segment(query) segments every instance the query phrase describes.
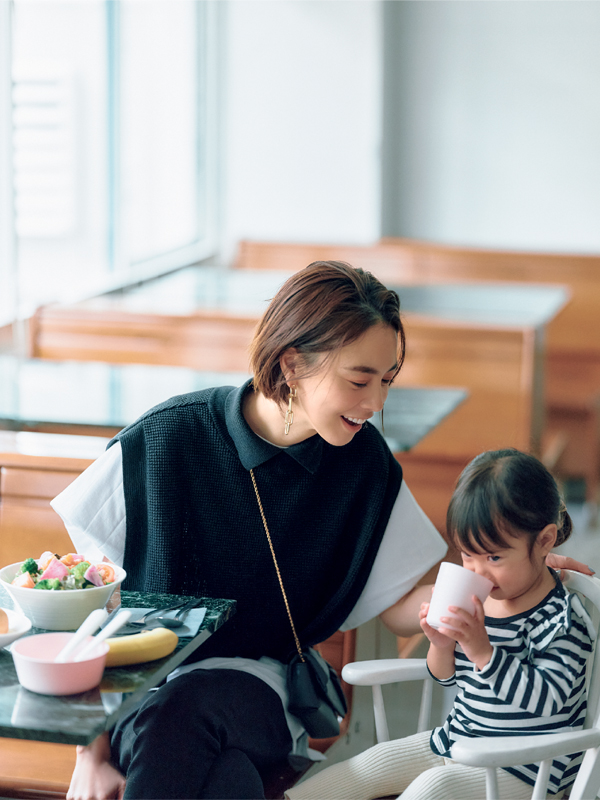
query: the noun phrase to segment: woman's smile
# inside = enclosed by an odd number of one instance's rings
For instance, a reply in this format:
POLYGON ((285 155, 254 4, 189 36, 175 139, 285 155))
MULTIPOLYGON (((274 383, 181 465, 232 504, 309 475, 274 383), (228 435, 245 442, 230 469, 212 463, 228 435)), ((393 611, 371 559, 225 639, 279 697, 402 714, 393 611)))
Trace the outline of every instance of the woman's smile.
POLYGON ((355 429, 357 430, 361 428, 363 424, 367 421, 368 417, 363 419, 350 417, 348 416, 342 415, 342 420, 348 424, 353 430, 355 429))
POLYGON ((323 359, 322 367, 306 377, 294 380, 292 375, 288 380, 289 385, 297 385, 297 399, 294 403, 294 423, 287 443, 292 444, 316 433, 332 445, 341 446, 348 444, 353 437, 374 414, 381 411, 397 368, 398 346, 397 334, 392 327, 382 324, 375 324, 355 341, 341 348, 335 359, 323 359))
POLYGON ((282 357, 289 386, 295 388, 297 393, 292 399, 293 422, 288 433, 284 434, 285 407, 254 392, 249 392, 245 400, 244 413, 246 420, 258 435, 280 446, 290 446, 317 434, 330 444, 340 447, 348 444, 368 420, 382 410, 392 380, 397 372, 398 354, 398 335, 392 327, 384 324, 376 324, 353 342, 342 347, 334 358, 322 356, 320 364, 311 365, 311 371, 305 377, 301 377, 305 366, 298 354, 292 350, 282 357))

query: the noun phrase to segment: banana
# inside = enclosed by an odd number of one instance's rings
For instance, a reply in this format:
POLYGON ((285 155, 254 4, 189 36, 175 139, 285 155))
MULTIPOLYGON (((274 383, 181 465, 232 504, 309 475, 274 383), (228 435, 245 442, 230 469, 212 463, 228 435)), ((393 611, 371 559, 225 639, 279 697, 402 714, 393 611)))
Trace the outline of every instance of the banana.
POLYGON ((172 630, 161 627, 133 635, 110 638, 106 640, 109 647, 106 659, 106 667, 120 666, 146 662, 159 659, 171 653, 176 647, 178 643, 178 635, 172 630))

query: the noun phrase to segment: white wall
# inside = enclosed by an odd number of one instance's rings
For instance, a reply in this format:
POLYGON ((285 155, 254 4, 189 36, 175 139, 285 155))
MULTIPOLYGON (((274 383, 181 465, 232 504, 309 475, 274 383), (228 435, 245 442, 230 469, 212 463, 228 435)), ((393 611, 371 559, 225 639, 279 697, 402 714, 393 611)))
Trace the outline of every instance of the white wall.
POLYGON ((386 51, 386 118, 384 134, 384 233, 465 245, 600 253, 600 2, 505 0, 408 2, 393 0, 384 4, 386 51))
POLYGON ((222 213, 224 255, 230 254, 241 238, 301 241, 371 242, 380 236, 381 54, 381 4, 375 0, 233 0, 226 4, 223 93, 226 100, 222 128, 223 186, 222 213))

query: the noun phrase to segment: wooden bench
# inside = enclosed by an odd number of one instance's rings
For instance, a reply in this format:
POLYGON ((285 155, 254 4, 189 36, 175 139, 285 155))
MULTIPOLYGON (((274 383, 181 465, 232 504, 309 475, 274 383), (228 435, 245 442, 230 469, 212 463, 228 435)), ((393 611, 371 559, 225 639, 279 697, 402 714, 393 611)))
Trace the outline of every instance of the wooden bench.
MULTIPOLYGON (((561 283, 569 286, 571 301, 547 327, 546 390, 547 408, 546 437, 548 443, 559 440, 563 446, 553 470, 563 478, 578 477, 585 479, 587 499, 596 503, 600 486, 600 423, 598 414, 600 395, 600 256, 589 255, 537 253, 444 246, 401 239, 387 239, 380 244, 387 250, 395 247, 402 260, 410 256, 410 272, 417 271, 423 282, 506 281, 541 283, 561 283)), ((380 274, 390 279, 395 271, 384 265, 380 274)))
MULTIPOLYGON (((0 431, 0 564, 4 565, 16 562, 51 549, 57 552, 68 552, 74 547, 61 519, 51 507, 48 502, 65 488, 91 463, 93 459, 45 455, 35 455, 22 451, 18 444, 18 435, 11 432, 0 431)), ((52 435, 36 434, 41 443, 52 439, 52 435)), ((103 446, 98 439, 98 450, 103 446)))
POLYGON ((572 299, 548 326, 546 346, 546 394, 545 449, 555 461, 551 465, 559 477, 582 477, 585 481, 589 500, 596 501, 600 484, 598 403, 600 395, 600 256, 569 254, 536 253, 448 246, 414 240, 389 238, 369 246, 244 241, 240 243, 235 264, 238 269, 298 270, 317 259, 344 260, 373 272, 385 283, 409 284, 414 283, 516 282, 564 284, 569 287, 572 299))
POLYGON ((239 243, 233 266, 237 269, 295 272, 313 262, 320 260, 337 260, 346 262, 374 273, 382 280, 389 280, 391 276, 397 281, 401 279, 401 283, 418 283, 423 281, 419 273, 419 264, 408 247, 400 254, 396 240, 389 244, 381 242, 369 246, 320 243, 295 243, 241 240, 239 243))
POLYGON ((565 284, 571 289, 571 301, 549 326, 548 337, 549 352, 600 355, 600 256, 551 254, 454 247, 413 240, 388 238, 369 246, 356 245, 242 241, 239 245, 234 265, 237 269, 298 271, 312 261, 323 259, 343 260, 373 272, 386 284, 492 282, 519 282, 565 284))
POLYGON ((0 797, 15 798, 22 800, 65 800, 76 759, 75 746, 62 744, 15 739, 2 738, 0 742, 0 797))
POLYGON ((40 308, 29 321, 29 353, 30 357, 62 360, 66 359, 180 366, 184 366, 208 371, 231 372, 248 372, 248 349, 257 321, 257 316, 244 316, 206 311, 182 315, 136 312, 116 307, 98 307, 86 303, 72 306, 49 306, 40 308))

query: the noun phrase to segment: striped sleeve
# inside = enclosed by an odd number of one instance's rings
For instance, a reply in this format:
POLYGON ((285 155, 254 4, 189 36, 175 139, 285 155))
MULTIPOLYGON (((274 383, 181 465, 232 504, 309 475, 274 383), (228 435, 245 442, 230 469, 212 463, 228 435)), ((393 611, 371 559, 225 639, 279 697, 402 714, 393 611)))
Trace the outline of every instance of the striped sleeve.
POLYGON ((442 686, 449 687, 456 684, 456 673, 455 673, 449 677, 444 679, 436 677, 431 671, 428 664, 426 664, 427 671, 432 679, 442 686))

